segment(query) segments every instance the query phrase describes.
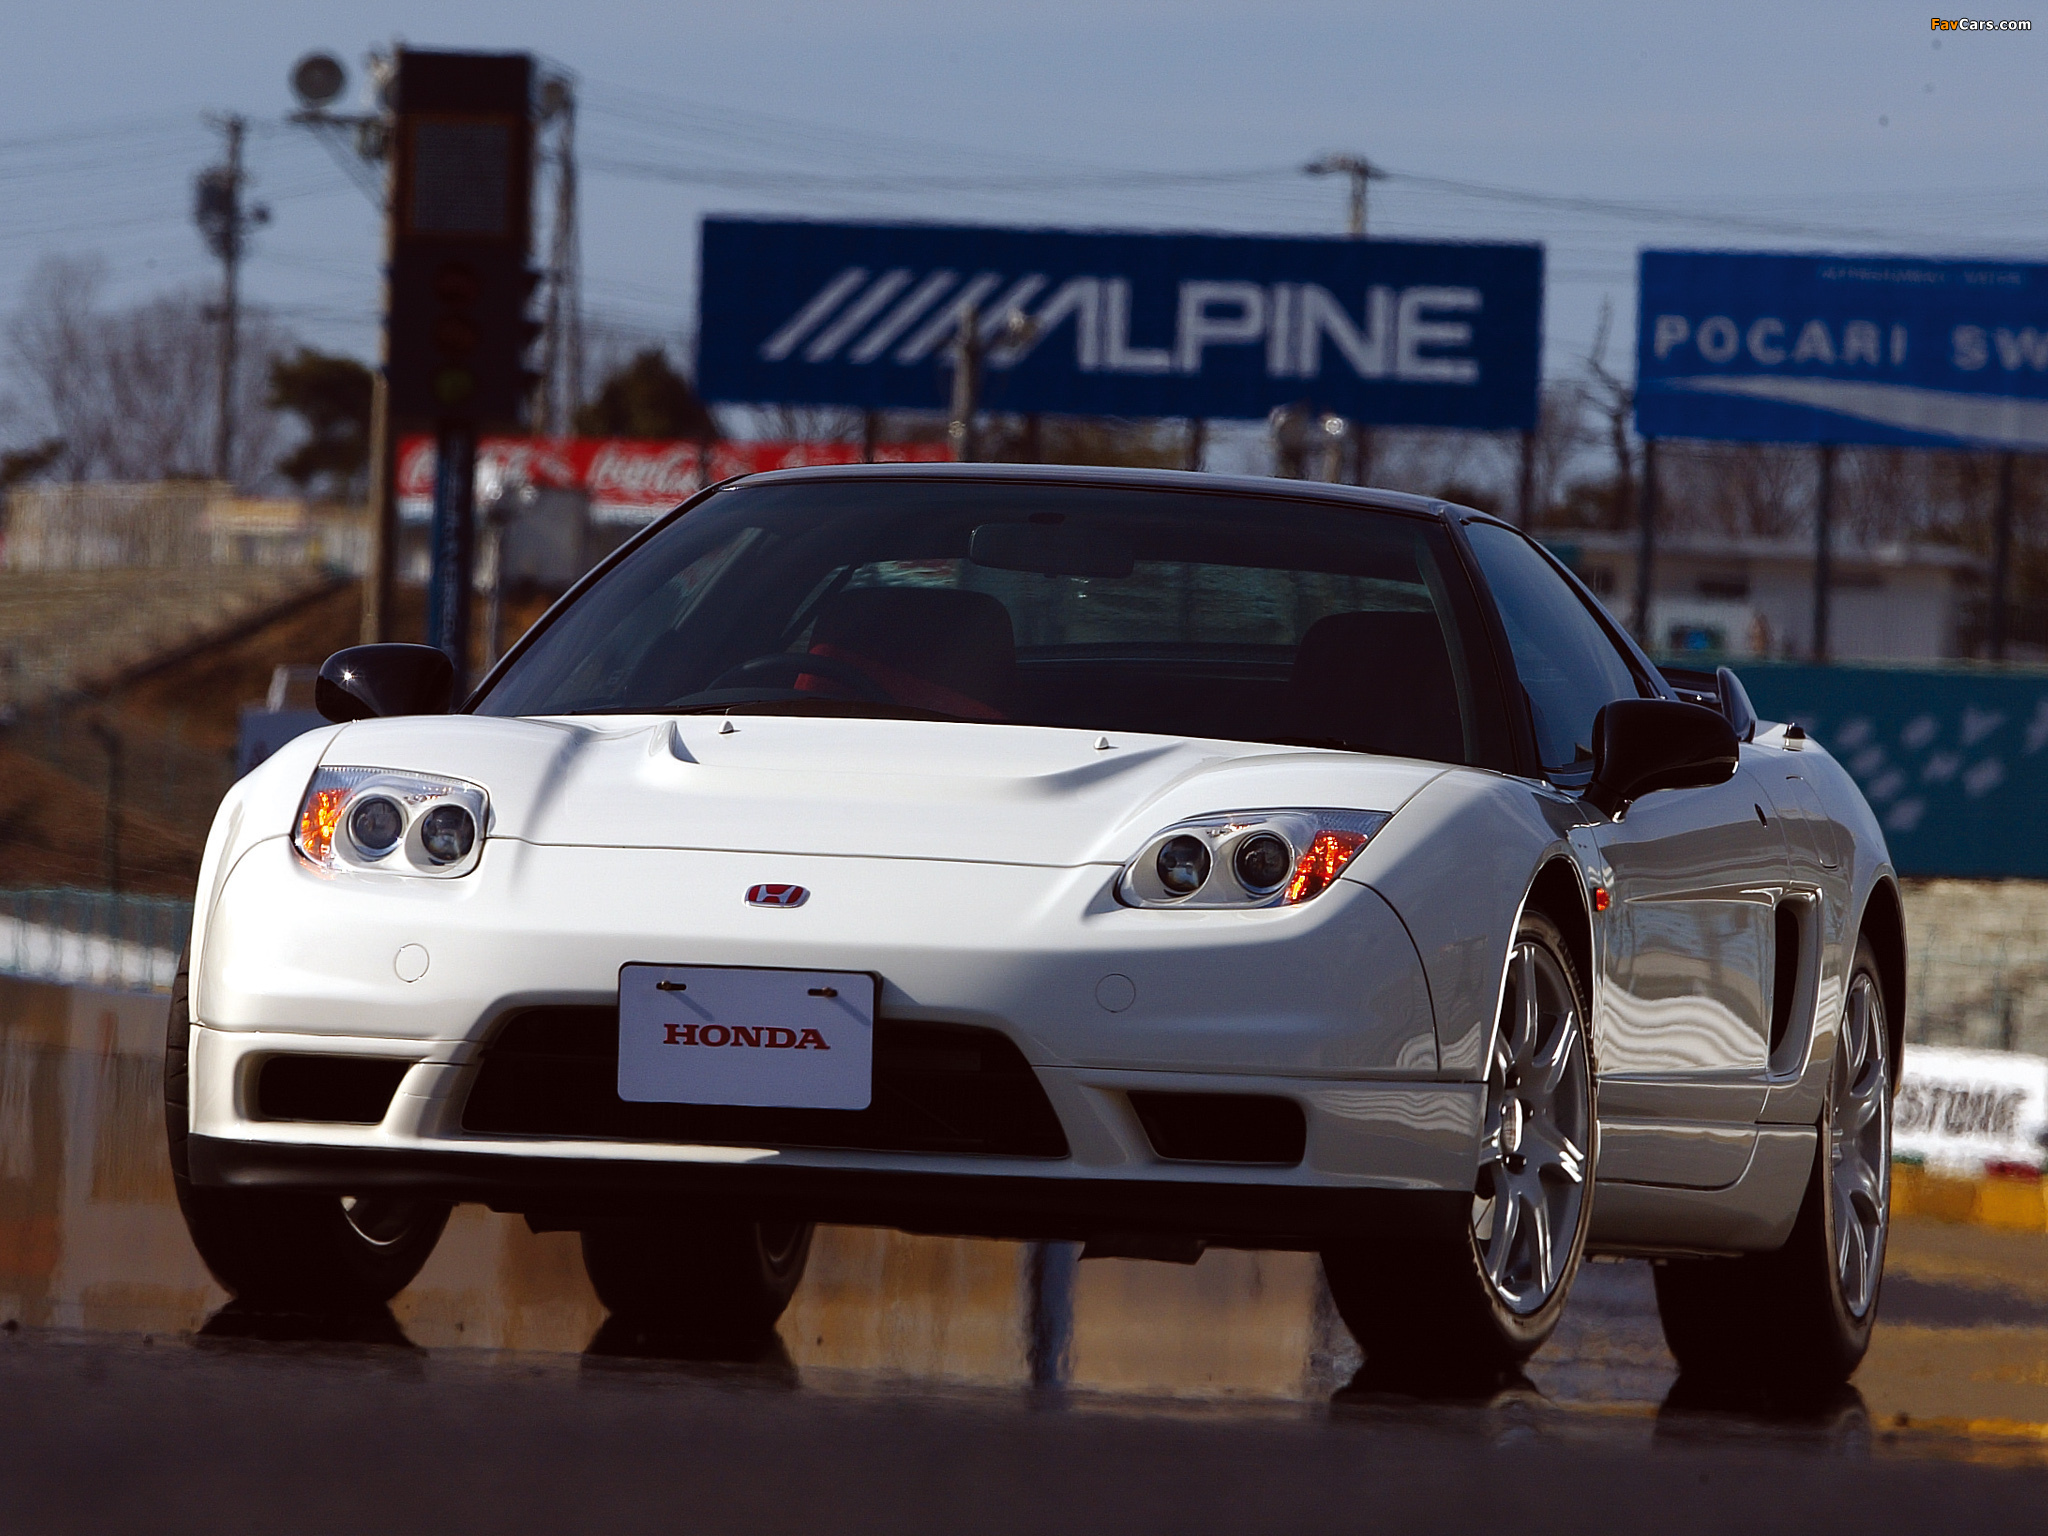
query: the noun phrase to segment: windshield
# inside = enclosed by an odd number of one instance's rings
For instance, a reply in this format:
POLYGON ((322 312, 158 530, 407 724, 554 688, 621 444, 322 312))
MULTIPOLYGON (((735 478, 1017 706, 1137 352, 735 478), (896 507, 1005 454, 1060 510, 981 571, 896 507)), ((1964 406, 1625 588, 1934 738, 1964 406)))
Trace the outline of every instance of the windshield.
POLYGON ((475 707, 487 716, 713 711, 909 716, 1332 746, 1458 763, 1507 766, 1507 732, 1469 586, 1435 520, 1369 509, 1171 490, 877 479, 734 486, 663 529, 584 594, 522 653, 475 707))

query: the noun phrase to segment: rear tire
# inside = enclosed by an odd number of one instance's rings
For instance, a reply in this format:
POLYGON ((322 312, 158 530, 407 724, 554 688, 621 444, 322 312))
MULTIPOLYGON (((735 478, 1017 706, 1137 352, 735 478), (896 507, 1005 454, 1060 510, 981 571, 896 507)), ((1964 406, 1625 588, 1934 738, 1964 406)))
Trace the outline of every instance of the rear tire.
POLYGON ((1850 977, 1809 1184, 1789 1241, 1775 1252, 1730 1259, 1667 1261, 1656 1269, 1656 1289, 1665 1338, 1685 1377, 1711 1382, 1735 1379, 1783 1391, 1810 1392, 1846 1382, 1866 1353, 1876 1317, 1888 1227, 1892 1081, 1887 1023, 1875 956, 1867 940, 1860 940, 1850 977))
POLYGON ((1365 1373, 1383 1384, 1469 1388, 1508 1378, 1550 1335, 1559 1321, 1582 1254, 1591 1211, 1591 1177, 1598 1151, 1594 1068, 1587 1025, 1586 992, 1557 924, 1531 911, 1518 928, 1488 1073, 1481 1169, 1472 1197, 1450 1204, 1403 1234, 1377 1233, 1323 1253, 1324 1270, 1338 1311, 1366 1356, 1365 1373))
POLYGON ((189 1160, 189 950, 175 977, 168 1020, 163 1077, 167 1147, 177 1201, 196 1249, 215 1278, 240 1301, 256 1307, 321 1311, 346 1311, 381 1307, 413 1280, 433 1252, 450 1213, 448 1202, 385 1195, 357 1198, 308 1191, 201 1187, 191 1183, 189 1160))
POLYGON ((719 1217, 710 1219, 608 1224, 584 1230, 581 1240, 586 1271, 599 1298, 611 1316, 662 1338, 702 1345, 759 1343, 788 1306, 806 1266, 813 1232, 812 1224, 719 1217))

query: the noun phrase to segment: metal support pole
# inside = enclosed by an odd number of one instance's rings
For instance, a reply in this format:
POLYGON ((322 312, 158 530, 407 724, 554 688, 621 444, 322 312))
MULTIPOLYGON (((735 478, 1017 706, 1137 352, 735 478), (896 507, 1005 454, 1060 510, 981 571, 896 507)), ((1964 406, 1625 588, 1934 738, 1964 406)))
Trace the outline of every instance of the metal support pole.
POLYGON ((124 787, 123 740, 117 731, 101 719, 89 721, 88 727, 107 755, 107 785, 103 837, 103 863, 108 891, 118 896, 122 886, 120 819, 124 787))
POLYGON ((1064 1389, 1072 1373, 1073 1295, 1080 1245, 1070 1242, 1034 1242, 1027 1248, 1027 1360, 1033 1389, 1054 1394, 1064 1389))
POLYGON ((861 462, 871 464, 875 462, 875 455, 880 429, 880 414, 874 410, 867 410, 862 413, 861 438, 861 462))
POLYGON ((503 637, 506 525, 512 512, 510 497, 501 496, 485 518, 486 564, 489 576, 484 627, 483 665, 486 672, 495 665, 503 653, 503 637))
POLYGON ((1534 430, 1524 430, 1520 435, 1519 469, 1517 487, 1517 524, 1524 529, 1532 528, 1536 520, 1536 509, 1534 505, 1536 494, 1536 451, 1537 435, 1534 430))
POLYGON ((1183 468, 1192 472, 1199 472, 1202 468, 1205 454, 1207 423, 1205 418, 1192 418, 1189 423, 1186 455, 1183 468))
POLYGON ((1371 425, 1354 421, 1350 427, 1351 445, 1351 483, 1361 487, 1371 485, 1374 473, 1376 450, 1375 434, 1371 425))
POLYGON ((1033 412, 1025 414, 1022 453, 1022 461, 1028 463, 1043 463, 1043 421, 1040 413, 1033 412))
POLYGON ((1656 648, 1650 631, 1655 559, 1655 525, 1657 513, 1658 487, 1656 468, 1657 440, 1648 438, 1644 443, 1642 476, 1638 499, 1638 526, 1639 538, 1632 628, 1640 644, 1650 651, 1656 648))
POLYGON ((389 421, 388 390, 384 372, 381 366, 374 371, 368 457, 368 489, 369 547, 363 581, 362 643, 385 643, 393 638, 393 592, 397 522, 395 491, 395 444, 389 421))
POLYGON ((2007 452, 2000 457, 1996 506, 1994 516, 1992 578, 1988 649, 1990 660, 2006 660, 2008 641, 2014 505, 2015 453, 2007 452))
POLYGON ((978 461, 980 451, 974 426, 979 403, 981 366, 983 347, 980 334, 980 309, 971 303, 962 309, 953 354, 954 369, 949 434, 957 462, 978 461))
POLYGON ((474 485, 477 441, 474 426, 466 422, 443 422, 437 435, 434 493, 432 566, 429 583, 428 642, 448 654, 456 672, 452 698, 458 704, 468 693, 474 540, 474 485))
POLYGON ((1822 444, 1819 449, 1815 528, 1813 608, 1813 631, 1809 657, 1817 664, 1827 663, 1830 653, 1830 621, 1832 534, 1836 448, 1834 444, 1822 444))

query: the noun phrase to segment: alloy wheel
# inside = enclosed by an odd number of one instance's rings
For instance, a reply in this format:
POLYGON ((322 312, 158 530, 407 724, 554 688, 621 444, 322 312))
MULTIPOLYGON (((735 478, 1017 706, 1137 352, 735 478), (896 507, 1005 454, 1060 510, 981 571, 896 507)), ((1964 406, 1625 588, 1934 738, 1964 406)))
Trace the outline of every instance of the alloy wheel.
POLYGON ((1488 1075, 1484 1132, 1472 1211, 1473 1235, 1487 1280, 1508 1308, 1520 1316, 1538 1312, 1554 1295, 1568 1265, 1584 1208, 1591 1129, 1590 1067, 1584 1023, 1574 987, 1559 961, 1544 945, 1524 939, 1512 953, 1501 1022, 1488 1075))
POLYGON ((380 1248, 399 1242, 415 1228, 421 1216, 433 1207, 433 1203, 402 1195, 375 1194, 363 1196, 347 1196, 340 1198, 344 1215, 350 1227, 364 1240, 380 1248))
POLYGON ((1844 1306, 1856 1319, 1865 1316, 1873 1303, 1882 1266, 1887 1232, 1891 1129, 1884 1008, 1875 980, 1861 969, 1853 977, 1845 1006, 1831 1085, 1829 1169, 1836 1276, 1844 1306))

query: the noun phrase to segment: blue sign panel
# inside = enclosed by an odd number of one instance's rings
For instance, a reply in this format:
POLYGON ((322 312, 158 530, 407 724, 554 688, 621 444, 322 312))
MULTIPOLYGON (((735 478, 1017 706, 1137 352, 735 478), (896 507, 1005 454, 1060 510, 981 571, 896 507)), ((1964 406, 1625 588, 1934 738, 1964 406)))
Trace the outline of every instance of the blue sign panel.
POLYGON ((1646 251, 1641 256, 1636 422, 1643 436, 1762 441, 2048 449, 2048 265, 1874 257, 1646 251))
POLYGON ((981 403, 990 411, 1262 419, 1273 407, 1299 402, 1371 423, 1493 429, 1531 427, 1536 419, 1543 257, 1540 246, 1221 236, 1093 233, 911 225, 854 225, 712 219, 704 221, 699 354, 700 391, 713 401, 941 410, 949 399, 952 346, 964 311, 974 308, 989 344, 981 403))
POLYGON ((1739 673, 1758 710, 1765 719, 1797 721, 1834 754, 1856 779, 1879 818, 1895 866, 1905 875, 2048 879, 2048 673, 1999 673, 1959 669, 1892 669, 1745 663, 1739 673))

